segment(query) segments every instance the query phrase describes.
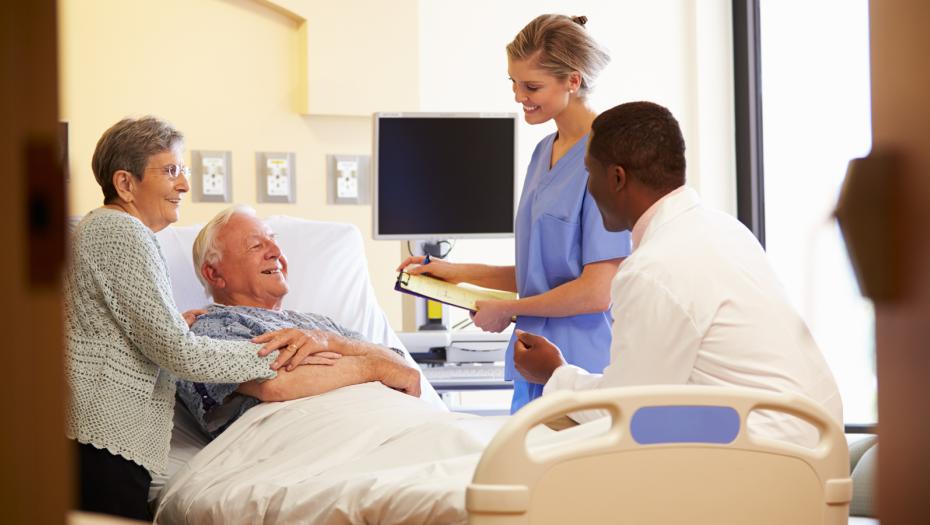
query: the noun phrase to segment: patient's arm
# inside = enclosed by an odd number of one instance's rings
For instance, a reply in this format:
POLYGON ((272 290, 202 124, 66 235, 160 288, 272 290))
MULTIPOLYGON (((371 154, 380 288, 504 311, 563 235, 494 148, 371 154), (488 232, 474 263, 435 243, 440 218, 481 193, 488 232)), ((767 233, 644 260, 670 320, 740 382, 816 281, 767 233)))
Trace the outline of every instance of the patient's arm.
POLYGON ((378 357, 406 366, 405 360, 389 348, 346 336, 333 331, 314 328, 310 329, 293 327, 267 332, 252 338, 251 342, 264 344, 258 356, 264 356, 274 350, 278 350, 278 355, 271 367, 276 370, 286 363, 285 371, 293 371, 303 363, 306 357, 323 352, 332 352, 347 356, 359 356, 378 357))
POLYGON ((321 394, 345 386, 374 381, 380 381, 388 386, 416 397, 420 396, 420 376, 418 371, 410 367, 404 362, 390 356, 390 350, 385 353, 374 351, 358 355, 346 355, 329 366, 299 366, 292 371, 280 370, 276 378, 262 382, 252 381, 241 384, 237 391, 264 401, 283 401, 321 394))

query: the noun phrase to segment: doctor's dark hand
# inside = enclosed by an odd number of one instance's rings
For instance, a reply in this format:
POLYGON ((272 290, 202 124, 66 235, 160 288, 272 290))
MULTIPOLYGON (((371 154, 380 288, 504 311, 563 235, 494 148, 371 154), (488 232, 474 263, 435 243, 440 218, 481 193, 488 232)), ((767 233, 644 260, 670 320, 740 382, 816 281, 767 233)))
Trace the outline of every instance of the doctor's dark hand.
POLYGON ((514 347, 514 362, 516 370, 529 382, 540 384, 545 384, 550 378, 555 370, 566 363, 558 347, 544 337, 519 330, 515 330, 517 338, 514 347))
POLYGON ((475 325, 485 331, 492 332, 500 332, 507 328, 513 320, 514 315, 513 308, 513 301, 501 300, 480 300, 475 303, 477 311, 470 314, 472 320, 475 325))
POLYGON ((428 263, 424 264, 425 256, 411 256, 406 259, 397 267, 397 271, 405 271, 411 275, 417 275, 424 274, 455 284, 465 281, 467 277, 461 265, 447 262, 437 258, 431 258, 428 263))

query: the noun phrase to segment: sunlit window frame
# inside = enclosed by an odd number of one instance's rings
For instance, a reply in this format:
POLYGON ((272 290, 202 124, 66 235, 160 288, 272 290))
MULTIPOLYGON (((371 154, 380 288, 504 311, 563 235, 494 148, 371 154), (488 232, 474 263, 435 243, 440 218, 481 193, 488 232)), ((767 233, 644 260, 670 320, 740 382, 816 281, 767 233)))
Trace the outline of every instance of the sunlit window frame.
MULTIPOLYGON (((764 171, 763 154, 761 71, 760 5, 759 0, 732 0, 733 33, 736 166, 737 217, 757 238, 765 248, 764 171)), ((877 424, 847 424, 844 429, 850 433, 875 433, 877 424)))

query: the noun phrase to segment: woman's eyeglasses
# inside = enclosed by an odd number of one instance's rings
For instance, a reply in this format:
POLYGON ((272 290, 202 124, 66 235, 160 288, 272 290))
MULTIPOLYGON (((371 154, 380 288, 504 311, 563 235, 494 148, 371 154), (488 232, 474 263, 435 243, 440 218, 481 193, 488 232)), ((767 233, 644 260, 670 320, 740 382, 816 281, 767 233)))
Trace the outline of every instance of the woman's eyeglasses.
POLYGON ((146 168, 146 170, 152 169, 156 169, 160 170, 171 180, 175 180, 183 173, 186 178, 189 178, 191 173, 190 167, 181 165, 174 164, 170 164, 159 168, 154 167, 150 168, 146 168))

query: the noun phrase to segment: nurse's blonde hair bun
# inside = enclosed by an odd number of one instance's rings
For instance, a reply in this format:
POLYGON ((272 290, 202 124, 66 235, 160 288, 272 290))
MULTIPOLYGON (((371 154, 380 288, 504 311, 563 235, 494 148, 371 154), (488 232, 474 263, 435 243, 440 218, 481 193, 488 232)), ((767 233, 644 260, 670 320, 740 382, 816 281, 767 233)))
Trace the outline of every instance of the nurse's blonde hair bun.
POLYGON ((578 72, 582 76, 578 95, 583 98, 588 94, 601 70, 606 66, 610 59, 608 52, 594 40, 585 28, 587 16, 569 16, 554 14, 545 14, 537 17, 524 27, 506 48, 509 61, 532 60, 536 67, 560 79, 564 79, 574 72, 578 72))

